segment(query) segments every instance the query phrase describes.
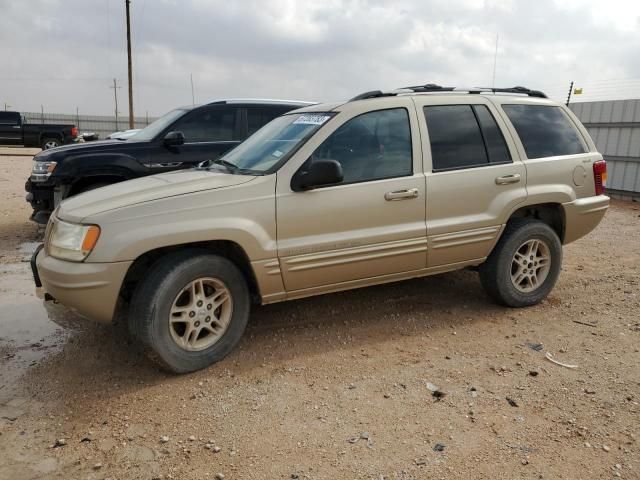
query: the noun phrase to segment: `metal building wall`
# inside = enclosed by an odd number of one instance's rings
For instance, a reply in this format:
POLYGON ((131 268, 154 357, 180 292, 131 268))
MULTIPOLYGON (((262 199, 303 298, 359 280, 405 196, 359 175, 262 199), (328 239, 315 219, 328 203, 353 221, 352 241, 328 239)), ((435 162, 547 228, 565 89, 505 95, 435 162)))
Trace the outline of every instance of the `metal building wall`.
MULTIPOLYGON (((100 139, 104 139, 110 134, 115 132, 129 129, 128 122, 128 117, 122 117, 118 116, 117 123, 115 116, 84 115, 49 113, 31 112, 22 113, 28 123, 47 124, 72 124, 77 126, 80 134, 88 132, 98 133, 100 139)), ((134 122, 135 128, 143 128, 156 119, 155 118, 135 117, 134 122)))
POLYGON ((630 100, 588 102, 571 104, 570 108, 587 128, 597 147, 607 161, 608 178, 607 183, 607 191, 626 197, 633 197, 640 198, 640 99, 630 100))

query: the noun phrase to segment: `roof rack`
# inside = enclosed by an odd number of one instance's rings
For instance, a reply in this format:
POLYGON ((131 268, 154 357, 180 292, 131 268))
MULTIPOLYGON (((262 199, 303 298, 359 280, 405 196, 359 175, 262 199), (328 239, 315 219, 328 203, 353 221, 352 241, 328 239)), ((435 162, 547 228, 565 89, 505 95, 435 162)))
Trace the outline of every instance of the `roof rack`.
POLYGON ((394 91, 388 92, 377 90, 365 92, 352 98, 351 101, 390 96, 395 96, 400 94, 407 93, 407 90, 416 93, 451 92, 455 92, 473 94, 478 94, 487 92, 496 93, 509 93, 526 95, 531 97, 544 98, 548 98, 543 92, 536 90, 532 90, 526 87, 518 86, 507 88, 479 87, 468 88, 450 87, 446 87, 431 83, 423 85, 404 87, 394 91))

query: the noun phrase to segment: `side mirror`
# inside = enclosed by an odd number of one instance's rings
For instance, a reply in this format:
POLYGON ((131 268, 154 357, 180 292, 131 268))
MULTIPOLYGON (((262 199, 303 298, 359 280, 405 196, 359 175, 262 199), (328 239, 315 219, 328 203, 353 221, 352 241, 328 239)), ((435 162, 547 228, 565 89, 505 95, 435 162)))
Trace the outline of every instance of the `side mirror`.
POLYGON ((343 180, 343 173, 341 164, 338 161, 329 159, 314 160, 307 170, 298 172, 294 177, 292 183, 292 188, 294 191, 309 190, 317 187, 331 185, 339 183, 343 180))
POLYGON ((165 146, 176 146, 181 145, 185 143, 185 139, 184 134, 180 131, 170 131, 164 136, 163 142, 165 146))

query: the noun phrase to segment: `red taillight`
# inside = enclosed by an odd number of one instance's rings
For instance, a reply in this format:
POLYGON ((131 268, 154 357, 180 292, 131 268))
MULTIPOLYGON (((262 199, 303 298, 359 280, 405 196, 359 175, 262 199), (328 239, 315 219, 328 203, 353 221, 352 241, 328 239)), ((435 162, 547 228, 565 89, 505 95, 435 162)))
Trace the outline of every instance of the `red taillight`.
POLYGON ((73 126, 71 130, 71 134, 72 138, 74 138, 78 136, 78 131, 77 127, 73 126))
POLYGON ((606 160, 601 160, 597 161, 593 164, 593 169, 595 188, 595 195, 601 195, 605 193, 606 181, 607 177, 606 160))

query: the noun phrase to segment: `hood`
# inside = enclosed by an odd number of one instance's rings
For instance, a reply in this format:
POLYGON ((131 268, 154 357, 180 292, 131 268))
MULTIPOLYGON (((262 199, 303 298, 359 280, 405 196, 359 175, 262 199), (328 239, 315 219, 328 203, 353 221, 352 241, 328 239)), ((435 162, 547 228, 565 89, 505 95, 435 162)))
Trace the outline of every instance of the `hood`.
POLYGON ((251 181, 257 177, 244 175, 233 175, 218 171, 193 169, 191 170, 181 170, 127 181, 100 188, 66 199, 61 203, 57 213, 58 218, 73 222, 80 222, 87 217, 108 211, 175 196, 180 196, 202 191, 230 187, 251 181))
MULTIPOLYGON (((100 141, 95 141, 67 144, 51 149, 43 150, 34 156, 34 160, 45 160, 54 159, 60 154, 64 156, 83 153, 111 151, 120 151, 125 142, 121 140, 104 140, 100 141)), ((142 145, 149 142, 134 142, 142 145)), ((127 143, 127 147, 134 144, 133 143, 127 143)))

